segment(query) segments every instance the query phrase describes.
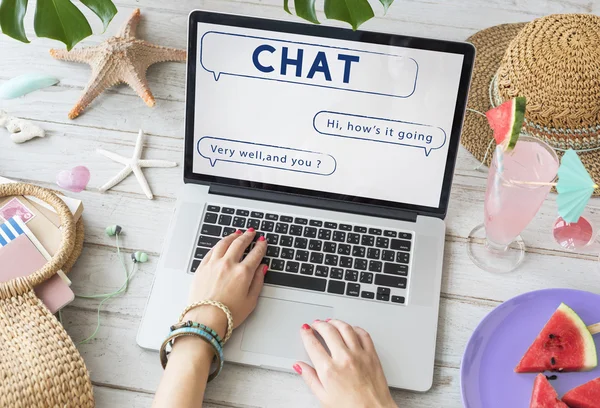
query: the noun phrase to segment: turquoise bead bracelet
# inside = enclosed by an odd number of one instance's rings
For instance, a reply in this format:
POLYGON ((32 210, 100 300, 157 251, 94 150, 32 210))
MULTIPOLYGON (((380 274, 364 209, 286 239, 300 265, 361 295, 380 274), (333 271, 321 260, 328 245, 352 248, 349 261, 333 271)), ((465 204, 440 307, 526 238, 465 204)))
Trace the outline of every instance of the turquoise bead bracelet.
MULTIPOLYGON (((173 331, 171 335, 191 334, 198 335, 209 341, 208 342, 212 345, 219 357, 223 360, 223 348, 219 342, 215 338, 211 333, 203 329, 192 327, 183 327, 185 328, 180 328, 173 331)), ((173 340, 170 341, 171 347, 173 344, 173 340)))
POLYGON ((225 347, 222 339, 215 330, 203 324, 187 320, 188 321, 175 324, 170 327, 171 332, 181 328, 188 327, 200 328, 206 331, 214 337, 220 345, 221 347, 225 347))

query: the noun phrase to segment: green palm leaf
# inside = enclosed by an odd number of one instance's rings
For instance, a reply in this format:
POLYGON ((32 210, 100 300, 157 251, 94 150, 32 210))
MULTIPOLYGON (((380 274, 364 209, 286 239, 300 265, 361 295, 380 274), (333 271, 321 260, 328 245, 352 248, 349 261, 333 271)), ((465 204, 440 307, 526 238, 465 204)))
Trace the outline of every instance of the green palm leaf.
POLYGON ((75 44, 92 34, 92 30, 87 20, 80 10, 68 0, 38 0, 34 21, 34 26, 36 34, 40 37, 45 37, 61 41, 66 45, 68 50, 71 50, 75 44))
MULTIPOLYGON (((38 36, 58 40, 64 43, 69 50, 80 41, 92 34, 92 30, 86 18, 71 0, 38 0, 35 13, 34 24, 35 31, 38 36)), ((0 27, 3 33, 17 40, 28 43, 29 41, 26 35, 23 22, 27 8, 28 0, 1 0, 0 9, 0 27)), ((105 30, 116 14, 117 10, 112 0, 80 0, 83 4, 95 13, 102 20, 105 30)))
POLYGON ((325 2, 325 14, 327 18, 350 23, 350 24, 355 31, 362 23, 374 17, 374 12, 368 1, 364 0, 329 0, 325 2))
MULTIPOLYGON (((374 17, 374 12, 368 0, 324 0, 324 10, 327 18, 341 21, 349 23, 355 31, 360 25, 374 17)), ((316 24, 319 24, 315 8, 315 0, 294 0, 295 11, 298 16, 316 24)), ((386 12, 394 0, 379 0, 386 12)), ((284 0, 284 10, 291 14, 289 6, 289 0, 284 0)))
MULTIPOLYGON (((296 10, 296 14, 300 17, 305 19, 315 24, 320 24, 316 15, 315 4, 315 0, 294 0, 294 6, 296 10)), ((284 9, 287 13, 292 14, 292 13, 289 7, 289 0, 284 0, 284 9)))
POLYGON ((102 21, 104 26, 105 31, 114 17, 117 13, 117 9, 111 0, 80 0, 83 4, 94 12, 102 21))
POLYGON ((4 34, 22 42, 29 43, 29 41, 25 33, 24 22, 23 22, 27 8, 28 0, 3 0, 0 6, 0 26, 4 34))
MULTIPOLYGON (((59 40, 65 44, 69 50, 80 41, 92 34, 91 27, 85 17, 70 0, 38 0, 34 20, 35 33, 39 36, 59 40)), ((324 10, 327 18, 349 23, 355 31, 363 23, 374 17, 374 12, 368 0, 324 0, 324 10)), ((23 22, 27 8, 28 0, 0 0, 0 28, 4 34, 23 42, 29 42, 26 35, 23 22)), ((102 20, 105 30, 116 14, 117 10, 112 0, 79 0, 102 20)), ((315 6, 316 0, 294 0, 294 6, 296 15, 315 24, 319 24, 315 6)), ((379 0, 386 12, 394 0, 379 0)), ((291 14, 289 4, 290 0, 283 0, 283 6, 285 11, 291 14)))

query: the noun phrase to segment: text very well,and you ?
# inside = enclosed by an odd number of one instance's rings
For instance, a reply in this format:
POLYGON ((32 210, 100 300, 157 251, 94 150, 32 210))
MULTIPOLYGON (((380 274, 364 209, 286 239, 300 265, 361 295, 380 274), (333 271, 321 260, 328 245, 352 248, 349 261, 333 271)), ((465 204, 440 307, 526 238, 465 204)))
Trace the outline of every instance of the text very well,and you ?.
POLYGON ((272 168, 326 176, 335 173, 337 164, 335 158, 328 154, 276 146, 212 137, 202 137, 197 144, 197 150, 200 155, 209 160, 213 168, 219 161, 272 168))

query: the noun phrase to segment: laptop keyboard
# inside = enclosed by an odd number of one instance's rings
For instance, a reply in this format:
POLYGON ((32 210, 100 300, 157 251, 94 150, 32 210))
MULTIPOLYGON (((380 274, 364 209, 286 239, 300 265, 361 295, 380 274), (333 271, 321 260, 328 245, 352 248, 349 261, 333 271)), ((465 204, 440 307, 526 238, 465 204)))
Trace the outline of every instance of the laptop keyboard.
POLYGON ((256 237, 265 236, 268 244, 266 255, 262 262, 270 266, 264 283, 273 285, 396 304, 405 304, 412 254, 413 234, 409 232, 362 225, 341 223, 318 219, 299 217, 293 215, 213 205, 207 205, 200 229, 196 248, 192 257, 189 272, 194 273, 205 255, 221 238, 233 233, 238 229, 244 231, 252 226, 257 232, 256 237))

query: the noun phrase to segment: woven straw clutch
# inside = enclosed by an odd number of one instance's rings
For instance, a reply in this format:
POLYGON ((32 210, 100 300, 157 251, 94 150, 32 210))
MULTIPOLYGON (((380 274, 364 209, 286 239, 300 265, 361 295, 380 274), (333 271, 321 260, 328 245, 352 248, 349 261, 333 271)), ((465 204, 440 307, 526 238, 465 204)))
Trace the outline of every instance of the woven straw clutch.
POLYGON ((94 407, 94 400, 90 378, 84 362, 71 339, 59 322, 35 295, 33 288, 52 276, 61 269, 65 272, 69 271, 81 253, 83 243, 84 231, 82 220, 75 224, 71 213, 66 205, 53 191, 29 184, 16 183, 0 185, 0 197, 25 195, 37 197, 53 207, 61 218, 62 243, 59 250, 43 268, 28 276, 0 283, 0 407, 21 408, 46 407, 94 407))

